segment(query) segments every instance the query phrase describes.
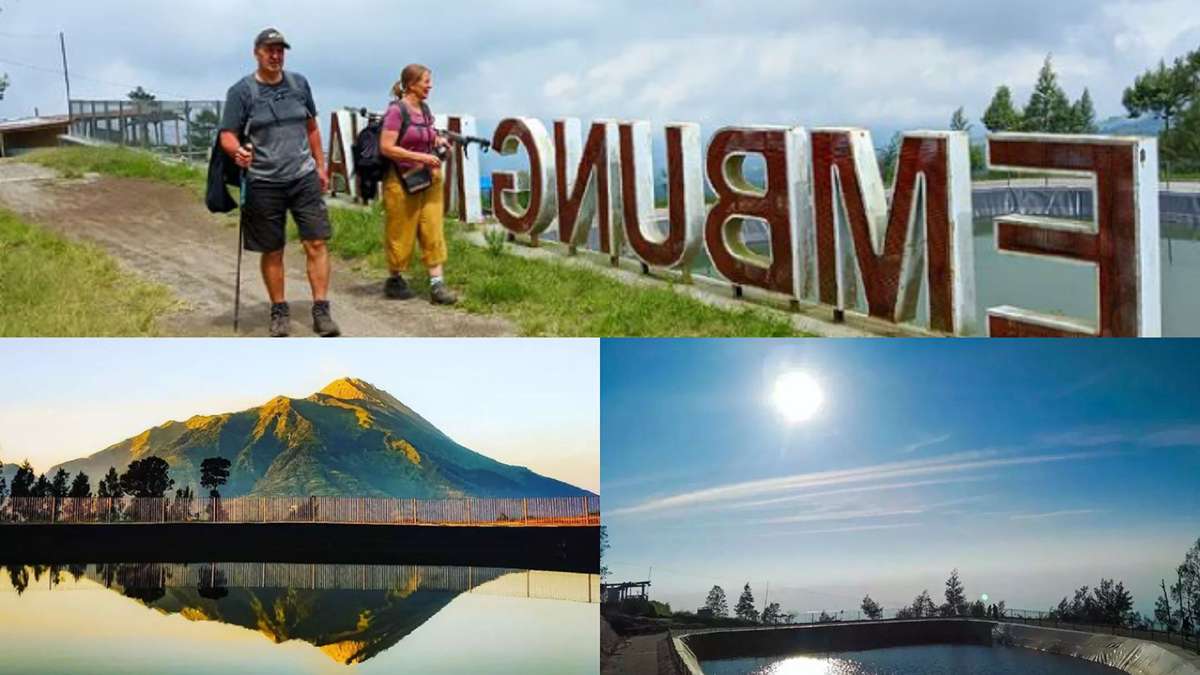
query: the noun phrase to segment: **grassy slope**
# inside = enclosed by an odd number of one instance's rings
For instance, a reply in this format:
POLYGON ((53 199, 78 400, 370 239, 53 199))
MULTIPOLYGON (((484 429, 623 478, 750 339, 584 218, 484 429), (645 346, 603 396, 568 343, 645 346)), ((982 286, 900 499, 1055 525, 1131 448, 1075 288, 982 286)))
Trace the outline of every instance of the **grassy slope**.
POLYGON ((146 282, 122 271, 112 259, 95 246, 71 242, 26 223, 10 212, 0 209, 0 300, 0 336, 150 336, 159 334, 155 319, 173 305, 174 301, 166 287, 146 282))
MULTIPOLYGON (((658 288, 634 287, 611 278, 597 270, 583 269, 545 261, 527 259, 504 253, 496 254, 456 236, 465 226, 459 222, 447 221, 449 258, 446 268, 448 283, 464 292, 461 307, 473 313, 500 314, 515 321, 523 334, 568 336, 787 336, 797 334, 786 320, 752 308, 736 311, 716 308, 672 291, 667 283, 658 288)), ((331 243, 332 251, 345 258, 362 259, 371 269, 386 270, 380 231, 382 212, 377 205, 370 210, 334 209, 335 237, 331 243)), ((421 293, 427 289, 428 277, 416 262, 410 280, 421 293)))
MULTIPOLYGON (((473 313, 502 315, 514 321, 525 335, 584 336, 788 336, 798 334, 785 317, 749 307, 737 311, 713 307, 692 298, 673 292, 667 284, 659 288, 629 286, 595 271, 550 262, 493 254, 454 235, 465 226, 452 222, 447 223, 450 257, 447 266, 447 282, 464 293, 461 308, 473 313)), ((59 148, 28 154, 27 160, 73 174, 93 172, 117 176, 163 180, 202 191, 205 171, 190 165, 165 163, 146 153, 120 148, 59 148)), ((380 272, 387 269, 382 248, 382 213, 377 204, 373 209, 330 209, 335 233, 330 247, 336 255, 380 272)), ((415 260, 412 280, 419 291, 427 290, 428 278, 415 260)))

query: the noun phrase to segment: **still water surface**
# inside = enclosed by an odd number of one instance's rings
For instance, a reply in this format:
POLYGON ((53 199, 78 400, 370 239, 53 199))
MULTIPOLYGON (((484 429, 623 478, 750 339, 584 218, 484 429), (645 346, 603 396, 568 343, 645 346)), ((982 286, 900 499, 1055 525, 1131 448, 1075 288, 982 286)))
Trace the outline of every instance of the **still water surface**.
POLYGON ((599 673, 598 575, 485 568, 413 566, 229 563, 137 565, 5 566, 0 577, 0 671, 38 674, 100 673, 331 673, 363 675, 378 673, 599 673))
POLYGON ((831 654, 826 655, 718 660, 702 662, 701 666, 706 675, 1116 675, 1122 671, 1087 661, 1012 647, 992 647, 961 645, 928 645, 831 654))

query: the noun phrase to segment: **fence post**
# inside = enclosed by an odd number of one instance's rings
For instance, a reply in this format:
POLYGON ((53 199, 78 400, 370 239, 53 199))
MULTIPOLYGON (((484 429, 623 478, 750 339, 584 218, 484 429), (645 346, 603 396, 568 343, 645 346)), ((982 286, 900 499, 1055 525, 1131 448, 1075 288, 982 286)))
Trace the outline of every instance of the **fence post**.
POLYGON ((412 521, 414 525, 418 523, 417 510, 417 502, 416 498, 412 498, 411 503, 412 501, 412 521))
POLYGON ((523 523, 528 526, 528 498, 523 498, 523 523))
POLYGON ((466 503, 466 520, 468 525, 472 523, 471 504, 471 498, 467 496, 466 503))

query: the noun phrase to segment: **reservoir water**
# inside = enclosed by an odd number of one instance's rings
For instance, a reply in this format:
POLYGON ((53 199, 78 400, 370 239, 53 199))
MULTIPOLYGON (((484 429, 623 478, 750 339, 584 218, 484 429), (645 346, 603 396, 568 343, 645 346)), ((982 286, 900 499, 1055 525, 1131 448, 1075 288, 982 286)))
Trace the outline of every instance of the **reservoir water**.
POLYGON ((926 645, 818 655, 704 661, 701 666, 706 675, 1116 675, 1122 671, 1088 661, 1013 647, 993 647, 966 645, 926 645))
MULTIPOLYGON (((992 218, 977 218, 974 224, 974 243, 976 298, 976 319, 969 332, 973 335, 986 335, 987 309, 1008 304, 1045 313, 1080 318, 1095 324, 1098 314, 1098 277, 1095 266, 1052 258, 1002 253, 996 250, 992 218)), ((1200 303, 1194 290, 1200 287, 1200 231, 1180 227, 1164 227, 1160 242, 1163 315, 1162 328, 1165 337, 1200 336, 1200 303)), ((747 238, 751 249, 765 255, 767 251, 765 228, 752 229, 747 238)), ((699 256, 693 271, 699 275, 716 278, 717 274, 706 254, 699 256)), ((922 286, 918 314, 919 323, 928 320, 924 309, 926 289, 922 286)), ((858 307, 865 314, 865 300, 860 287, 858 307)))
POLYGON ((520 674, 599 673, 598 575, 491 568, 390 565, 327 565, 250 563, 150 564, 61 565, 5 565, 0 572, 0 671, 43 674, 276 673, 507 673, 520 674))

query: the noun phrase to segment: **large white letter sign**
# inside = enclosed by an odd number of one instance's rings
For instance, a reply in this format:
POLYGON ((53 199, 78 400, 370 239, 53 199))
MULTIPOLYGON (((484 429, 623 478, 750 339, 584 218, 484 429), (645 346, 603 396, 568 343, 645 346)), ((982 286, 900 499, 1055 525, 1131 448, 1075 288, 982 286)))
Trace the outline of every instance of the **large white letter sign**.
POLYGON ((803 128, 768 127, 723 128, 715 133, 710 143, 707 158, 708 179, 718 200, 709 213, 705 225, 705 243, 714 267, 726 279, 735 284, 751 286, 799 297, 801 276, 800 262, 803 257, 796 244, 802 224, 806 225, 809 211, 807 207, 808 189, 807 135, 803 128), (743 239, 743 227, 747 218, 759 219, 766 224, 769 234, 770 255, 763 255, 751 250, 743 239), (747 181, 743 172, 744 159, 749 152, 763 156, 766 169, 766 190, 759 190, 747 181))
POLYGON ((699 125, 690 123, 672 124, 666 127, 668 197, 669 202, 665 233, 661 233, 657 225, 661 220, 655 216, 654 179, 649 122, 637 121, 620 124, 621 178, 625 238, 635 255, 647 265, 688 270, 703 241, 705 213, 699 125))
POLYGON ((620 250, 618 234, 612 220, 617 201, 616 173, 618 169, 617 160, 616 125, 610 121, 596 121, 591 125, 586 142, 581 145, 581 125, 579 119, 570 118, 554 121, 554 136, 559 240, 573 248, 586 245, 593 220, 598 221, 601 251, 614 254, 620 250))
POLYGON ((975 305, 971 191, 968 140, 965 132, 912 132, 904 135, 897 164, 890 211, 869 131, 852 128, 816 129, 812 134, 814 210, 818 256, 819 301, 844 310, 852 283, 861 278, 869 315, 891 322, 910 321, 915 318, 923 270, 928 281, 929 325, 938 332, 962 334, 974 323, 975 305), (846 259, 835 199, 840 195, 858 272, 842 269, 841 261, 846 259))
POLYGON ((988 334, 997 337, 1053 337, 1066 336, 1161 337, 1160 239, 1157 139, 1037 134, 993 134, 988 137, 989 166, 1002 169, 1089 175, 1095 180, 1094 223, 1016 215, 998 217, 995 222, 996 246, 1002 252, 1050 256, 1095 264, 1098 275, 1098 326, 1081 319, 1050 315, 1009 306, 988 309, 988 334))
POLYGON ((333 178, 340 177, 346 186, 346 191, 352 199, 359 197, 358 182, 355 178, 355 168, 353 159, 352 146, 357 136, 358 130, 365 127, 365 118, 349 110, 340 110, 331 112, 329 146, 327 154, 327 169, 331 178, 330 183, 331 195, 336 196, 338 192, 338 182, 333 178))
MULTIPOLYGON (((461 222, 476 223, 483 222, 480 188, 480 171, 479 154, 481 150, 476 148, 467 152, 462 146, 454 145, 447 161, 443 168, 445 214, 457 217, 461 222)), ((463 136, 477 136, 475 117, 471 116, 449 116, 445 118, 437 114, 437 126, 463 136)))
POLYGON ((495 218, 510 232, 536 237, 549 227, 556 215, 556 201, 554 181, 555 171, 553 147, 545 127, 538 119, 521 117, 503 119, 495 129, 492 146, 500 155, 515 154, 520 146, 525 148, 529 163, 528 205, 523 210, 518 202, 520 193, 525 191, 525 186, 518 185, 519 177, 515 172, 494 172, 492 201, 495 218))

